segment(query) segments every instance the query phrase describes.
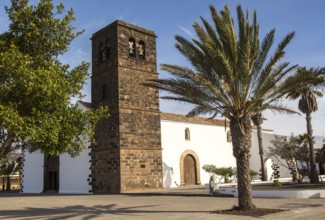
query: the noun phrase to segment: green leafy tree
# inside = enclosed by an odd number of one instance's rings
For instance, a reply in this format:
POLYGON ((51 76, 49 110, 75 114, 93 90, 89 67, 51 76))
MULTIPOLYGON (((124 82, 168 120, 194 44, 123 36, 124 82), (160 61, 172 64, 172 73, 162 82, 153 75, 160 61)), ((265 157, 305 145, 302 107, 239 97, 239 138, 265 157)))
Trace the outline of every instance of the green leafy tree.
POLYGON ((39 150, 44 153, 57 155, 66 152, 73 156, 77 155, 85 146, 88 137, 92 139, 94 127, 99 119, 108 115, 107 109, 88 110, 84 111, 78 108, 77 104, 71 104, 71 97, 82 98, 81 90, 88 76, 88 63, 82 63, 78 66, 72 67, 60 61, 59 56, 67 52, 70 43, 83 32, 76 32, 72 24, 75 19, 73 9, 66 11, 62 3, 54 6, 51 0, 40 0, 37 5, 30 5, 28 0, 11 0, 11 5, 5 8, 10 20, 9 30, 0 35, 0 124, 5 132, 5 138, 1 145, 0 158, 5 156, 7 151, 15 143, 23 143, 29 151, 39 150))
POLYGON ((202 167, 202 169, 210 174, 210 176, 221 176, 223 179, 225 184, 226 183, 231 183, 233 181, 232 178, 236 173, 235 168, 231 167, 216 167, 215 165, 207 164, 202 167))
MULTIPOLYGON (((224 181, 224 183, 232 183, 233 181, 232 177, 235 176, 237 176, 236 169, 237 168, 229 167, 218 167, 214 165, 210 164, 207 164, 202 167, 202 168, 205 172, 209 173, 210 176, 221 176, 224 181)), ((251 178, 257 175, 258 174, 256 171, 252 170, 250 170, 250 174, 251 178)))
POLYGON ((235 168, 231 167, 219 167, 219 168, 217 167, 214 172, 215 174, 223 177, 224 181, 224 183, 231 183, 233 181, 232 178, 236 173, 235 168))
POLYGON ((301 143, 301 138, 305 135, 300 135, 296 137, 292 136, 288 139, 280 136, 276 136, 271 142, 273 146, 269 146, 268 157, 272 158, 277 164, 286 168, 291 171, 292 175, 292 179, 294 182, 297 180, 299 184, 307 174, 306 169, 298 167, 298 163, 302 164, 308 164, 308 148, 301 143))
POLYGON ((273 54, 268 54, 274 41, 275 29, 268 32, 262 42, 259 41, 259 26, 257 19, 256 12, 254 12, 252 21, 250 21, 249 11, 245 16, 240 5, 237 8, 238 28, 237 33, 228 5, 219 14, 214 7, 210 6, 213 24, 209 23, 206 19, 201 18, 203 26, 197 23, 193 25, 198 38, 190 41, 180 36, 176 36, 176 47, 190 62, 192 68, 175 65, 162 64, 161 69, 170 73, 173 77, 159 80, 150 84, 168 93, 162 98, 172 100, 190 103, 195 106, 187 115, 192 116, 203 114, 209 114, 213 117, 219 115, 227 118, 230 122, 230 129, 232 137, 233 153, 237 163, 238 191, 238 208, 242 210, 254 209, 251 193, 249 161, 251 144, 251 117, 257 113, 267 109, 285 112, 292 112, 277 101, 295 86, 284 78, 297 66, 291 66, 288 62, 278 63, 285 53, 284 49, 294 37, 294 33, 288 34, 276 48, 273 54))
POLYGON ((250 170, 250 177, 252 178, 258 175, 258 172, 254 170, 250 170))
POLYGON ((307 135, 308 133, 309 151, 310 171, 309 175, 310 183, 318 183, 319 181, 316 166, 314 150, 313 141, 313 133, 311 119, 311 114, 319 109, 318 108, 317 101, 317 97, 321 97, 324 95, 320 89, 324 88, 325 84, 325 68, 321 69, 317 68, 317 69, 312 68, 308 69, 304 67, 299 68, 294 78, 299 79, 311 78, 310 82, 304 85, 294 88, 288 95, 289 98, 294 99, 299 99, 298 106, 299 110, 306 115, 307 135))
POLYGON ((205 172, 209 173, 210 177, 214 176, 215 174, 215 172, 216 166, 211 164, 207 164, 202 167, 202 168, 205 172))
MULTIPOLYGON (((298 135, 295 139, 296 143, 296 145, 300 147, 301 149, 298 153, 302 154, 298 156, 298 157, 302 159, 306 165, 307 169, 306 172, 308 175, 309 177, 310 173, 310 157, 308 147, 309 142, 308 138, 308 134, 304 133, 306 134, 302 134, 298 135)), ((314 139, 313 142, 314 144, 314 139)))

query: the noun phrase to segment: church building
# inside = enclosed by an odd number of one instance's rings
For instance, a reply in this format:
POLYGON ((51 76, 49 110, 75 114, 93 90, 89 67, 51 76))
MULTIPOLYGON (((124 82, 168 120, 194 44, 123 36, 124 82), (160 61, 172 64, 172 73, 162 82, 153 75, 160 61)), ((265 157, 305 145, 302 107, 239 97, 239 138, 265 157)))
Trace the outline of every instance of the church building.
MULTIPOLYGON (((26 193, 57 192, 62 193, 118 193, 139 190, 155 189, 165 187, 174 187, 186 185, 205 184, 209 182, 209 175, 201 167, 206 164, 213 164, 219 167, 236 167, 235 159, 232 153, 232 147, 230 131, 224 120, 195 117, 160 112, 159 105, 159 93, 158 89, 146 86, 146 81, 158 78, 156 54, 156 34, 152 31, 121 21, 116 21, 93 34, 92 39, 92 54, 91 103, 78 102, 80 109, 95 108, 101 105, 109 106, 110 117, 99 122, 95 132, 95 144, 88 143, 88 148, 82 151, 79 156, 72 158, 66 154, 55 156, 23 152, 23 166, 21 172, 21 192, 26 193)), ((257 141, 253 141, 251 169, 256 171, 260 170, 257 141)), ((263 136, 273 137, 272 131, 265 130, 263 136)), ((252 139, 256 137, 256 132, 253 132, 252 139)))

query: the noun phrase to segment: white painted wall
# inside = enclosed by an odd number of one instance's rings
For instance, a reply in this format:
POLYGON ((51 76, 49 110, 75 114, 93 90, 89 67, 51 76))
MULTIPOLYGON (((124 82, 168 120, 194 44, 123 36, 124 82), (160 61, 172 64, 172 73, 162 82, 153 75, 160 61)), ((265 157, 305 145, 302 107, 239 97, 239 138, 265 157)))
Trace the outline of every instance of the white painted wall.
POLYGON ((41 193, 43 190, 43 181, 44 169, 43 164, 44 166, 44 155, 39 152, 32 153, 24 152, 24 166, 22 171, 23 191, 23 193, 41 193))
POLYGON ((67 154, 60 155, 60 178, 59 193, 76 193, 87 194, 91 188, 87 180, 89 177, 90 172, 91 174, 90 167, 90 158, 89 154, 90 150, 86 149, 81 152, 79 156, 72 158, 67 154))
MULTIPOLYGON (((210 177, 202 168, 204 164, 213 164, 219 167, 235 167, 236 163, 232 151, 232 143, 227 143, 227 133, 223 126, 209 125, 205 124, 182 122, 166 120, 161 120, 161 129, 163 165, 163 185, 167 188, 180 186, 180 157, 187 149, 195 152, 199 159, 200 175, 200 180, 201 184, 208 184, 210 177), (190 128, 190 141, 185 140, 185 128, 190 128)), ((91 188, 88 182, 90 172, 90 162, 89 149, 85 149, 77 158, 72 158, 66 154, 60 156, 60 162, 59 193, 88 193, 91 188)), ((23 175, 24 192, 35 193, 40 193, 43 189, 43 168, 44 158, 42 154, 38 153, 29 154, 25 153, 25 162, 23 170, 23 175)), ((251 169, 258 171, 260 166, 258 156, 258 147, 257 143, 256 132, 252 133, 252 142, 253 146, 251 152, 251 169)), ((266 133, 264 139, 268 143, 264 145, 267 149, 270 140, 274 135, 271 133, 266 133)), ((87 108, 81 103, 77 103, 82 110, 87 108)), ((287 176, 281 172, 281 177, 287 176)))
MULTIPOLYGON (((88 180, 90 173, 91 175, 90 166, 90 161, 91 157, 89 155, 90 149, 86 148, 77 157, 73 158, 68 154, 64 154, 60 155, 60 175, 59 182, 60 180, 59 189, 59 193, 76 193, 88 194, 91 189, 88 180)), ((83 105, 79 100, 77 104, 80 109, 85 110, 88 108, 83 105)), ((85 146, 90 146, 90 142, 85 146)))
POLYGON ((163 183, 165 188, 174 187, 180 184, 180 158, 183 152, 187 150, 192 150, 198 155, 200 164, 200 176, 201 184, 205 184, 209 182, 210 175, 201 168, 204 164, 213 164, 219 167, 228 166, 236 166, 235 159, 232 153, 232 144, 227 142, 226 137, 226 132, 224 126, 218 126, 174 121, 162 120, 161 123, 162 149, 163 165, 163 183), (190 141, 185 141, 185 129, 190 128, 190 141))
MULTIPOLYGON (((258 142, 257 134, 256 130, 252 130, 252 146, 251 150, 250 167, 253 170, 260 172, 261 167, 260 160, 258 142)), ((270 142, 275 139, 275 135, 271 132, 267 131, 263 131, 262 134, 264 153, 264 159, 267 159, 267 156, 269 151, 269 147, 273 146, 274 145, 270 142)), ((280 178, 284 178, 291 177, 290 172, 286 167, 280 166, 279 170, 280 174, 280 178)), ((270 178, 272 177, 273 171, 271 167, 272 163, 272 160, 268 160, 266 164, 267 170, 268 180, 272 180, 270 178)), ((261 176, 255 176, 257 177, 252 178, 256 180, 261 178, 259 177, 261 176)))

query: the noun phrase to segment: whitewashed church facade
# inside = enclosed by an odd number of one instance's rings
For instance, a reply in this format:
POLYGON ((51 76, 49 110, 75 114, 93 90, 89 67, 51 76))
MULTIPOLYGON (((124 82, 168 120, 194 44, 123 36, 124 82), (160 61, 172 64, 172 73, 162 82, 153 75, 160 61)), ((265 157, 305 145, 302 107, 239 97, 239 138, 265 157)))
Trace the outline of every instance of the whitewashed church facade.
MULTIPOLYGON (((161 128, 163 179, 163 187, 167 188, 185 185, 184 179, 186 179, 187 172, 194 172, 193 178, 196 178, 192 184, 205 184, 209 183, 210 176, 201 167, 206 164, 213 164, 219 167, 236 167, 235 159, 232 155, 232 143, 227 138, 229 127, 225 128, 223 120, 212 120, 204 118, 187 118, 186 116, 167 113, 161 113, 161 128), (184 161, 186 156, 194 157, 194 166, 185 168, 184 161)), ((87 193, 91 192, 91 185, 89 184, 90 166, 91 157, 89 155, 90 149, 88 148, 81 152, 79 156, 72 158, 66 154, 60 155, 59 166, 59 171, 57 191, 60 193, 87 193)), ((24 166, 22 170, 22 193, 42 193, 44 190, 44 155, 37 153, 31 153, 24 152, 24 166)), ((250 163, 252 170, 259 171, 260 167, 257 142, 256 131, 252 133, 253 145, 251 151, 252 155, 250 163)), ((264 145, 269 147, 269 141, 273 136, 272 131, 264 131, 263 136, 266 140, 264 145)), ((271 164, 268 160, 268 180, 272 175, 271 164)), ((79 104, 80 108, 87 109, 80 101, 79 104)))

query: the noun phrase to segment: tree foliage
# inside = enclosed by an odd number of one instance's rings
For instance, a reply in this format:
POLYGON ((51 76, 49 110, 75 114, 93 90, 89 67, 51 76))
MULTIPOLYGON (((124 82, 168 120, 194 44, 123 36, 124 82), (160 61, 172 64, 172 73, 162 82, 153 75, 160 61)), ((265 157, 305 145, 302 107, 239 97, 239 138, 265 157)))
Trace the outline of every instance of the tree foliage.
MULTIPOLYGON (((230 183, 234 181, 233 177, 237 176, 236 169, 235 167, 218 167, 215 165, 211 164, 207 164, 202 167, 202 168, 205 172, 210 173, 208 174, 212 177, 220 176, 224 181, 224 183, 230 183)), ((256 171, 252 170, 250 170, 250 176, 253 177, 257 175, 259 174, 256 171)))
POLYGON ((210 174, 210 176, 221 176, 224 181, 224 183, 230 183, 233 181, 232 178, 236 173, 235 168, 231 167, 218 167, 214 165, 209 164, 202 166, 202 169, 210 174))
POLYGON ((293 176, 293 181, 301 182, 304 177, 308 174, 308 170, 307 165, 309 162, 309 153, 308 148, 306 144, 306 134, 297 136, 296 137, 292 136, 288 139, 280 136, 275 136, 275 138, 271 141, 273 146, 269 147, 268 157, 271 157, 277 164, 286 168, 290 170, 293 176), (296 178, 298 174, 298 179, 296 178))
POLYGON ((108 116, 107 109, 102 108, 95 110, 82 110, 75 104, 71 104, 71 97, 82 98, 81 90, 88 76, 89 63, 83 62, 74 68, 60 61, 59 56, 67 52, 70 43, 83 32, 77 32, 72 24, 75 19, 72 9, 66 11, 62 3, 54 6, 51 0, 42 0, 36 5, 30 5, 28 0, 11 0, 11 5, 5 8, 10 20, 9 31, 0 34, 0 123, 6 134, 6 138, 1 147, 2 153, 15 142, 23 142, 30 151, 40 150, 44 153, 51 154, 60 154, 66 152, 74 156, 85 146, 86 137, 92 137, 94 127, 99 118, 108 116))
POLYGON ((172 77, 152 82, 150 85, 159 88, 167 93, 164 99, 190 103, 195 106, 187 115, 192 116, 203 114, 209 114, 213 117, 219 115, 227 118, 230 122, 230 128, 232 136, 233 151, 237 164, 239 208, 243 210, 255 209, 251 195, 249 162, 251 142, 251 117, 264 110, 268 109, 276 111, 293 113, 294 111, 281 104, 280 99, 291 90, 303 82, 286 80, 287 76, 295 69, 296 65, 291 66, 289 62, 279 62, 284 56, 286 47, 294 37, 294 32, 290 33, 279 43, 274 52, 270 54, 271 48, 274 42, 275 29, 270 30, 260 43, 259 36, 259 26, 255 11, 251 20, 248 10, 245 15, 240 5, 237 5, 237 18, 238 28, 236 28, 228 6, 219 12, 211 5, 210 9, 213 23, 209 23, 206 19, 201 17, 202 25, 196 22, 193 24, 197 37, 191 41, 181 36, 176 36, 176 47, 187 59, 192 67, 187 67, 176 65, 162 64, 161 69, 170 73, 172 77))

